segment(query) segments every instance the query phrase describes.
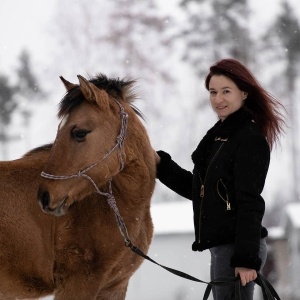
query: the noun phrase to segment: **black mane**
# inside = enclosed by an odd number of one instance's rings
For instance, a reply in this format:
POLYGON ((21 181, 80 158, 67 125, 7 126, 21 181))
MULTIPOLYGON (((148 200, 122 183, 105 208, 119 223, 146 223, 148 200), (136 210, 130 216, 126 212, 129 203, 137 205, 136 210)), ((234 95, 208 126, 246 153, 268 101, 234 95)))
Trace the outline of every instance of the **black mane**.
MULTIPOLYGON (((137 82, 134 80, 130 80, 115 78, 110 78, 100 73, 94 77, 89 79, 89 81, 99 88, 104 90, 112 97, 129 103, 136 113, 141 117, 143 117, 140 111, 132 104, 136 97, 134 84, 137 82)), ((83 94, 81 92, 79 86, 75 85, 77 86, 73 88, 64 96, 59 105, 59 109, 58 116, 61 117, 71 112, 75 108, 79 106, 84 100, 83 94)))

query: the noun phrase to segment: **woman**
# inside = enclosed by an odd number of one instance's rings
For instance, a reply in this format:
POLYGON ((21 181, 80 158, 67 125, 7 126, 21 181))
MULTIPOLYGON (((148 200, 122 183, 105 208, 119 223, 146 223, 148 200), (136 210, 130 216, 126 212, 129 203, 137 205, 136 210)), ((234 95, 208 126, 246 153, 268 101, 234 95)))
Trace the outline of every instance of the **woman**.
MULTIPOLYGON (((205 85, 210 95, 211 106, 218 116, 219 120, 205 135, 192 155, 194 166, 193 172, 185 171, 172 160, 170 155, 162 151, 157 151, 157 177, 161 182, 180 195, 193 201, 195 237, 195 241, 192 246, 193 251, 202 251, 209 248, 211 255, 211 280, 225 276, 239 276, 247 299, 253 299, 254 283, 258 272, 263 266, 266 260, 267 251, 266 244, 267 230, 261 225, 265 209, 265 204, 261 195, 264 185, 269 165, 270 151, 280 135, 284 121, 279 110, 282 106, 279 102, 263 89, 249 70, 238 61, 231 59, 223 59, 210 67, 210 71, 205 80, 205 85)), ((215 300, 231 299, 232 287, 213 287, 213 295, 215 300)))

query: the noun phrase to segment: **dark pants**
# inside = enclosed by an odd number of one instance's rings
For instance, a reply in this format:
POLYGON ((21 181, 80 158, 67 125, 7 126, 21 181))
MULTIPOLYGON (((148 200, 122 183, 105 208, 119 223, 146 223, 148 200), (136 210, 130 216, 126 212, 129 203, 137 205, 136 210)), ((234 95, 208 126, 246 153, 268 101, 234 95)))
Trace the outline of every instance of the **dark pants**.
MULTIPOLYGON (((210 248, 211 256, 211 281, 219 277, 235 277, 235 269, 230 267, 230 259, 234 253, 234 244, 227 244, 216 247, 210 248)), ((233 293, 232 287, 228 286, 216 287, 214 286, 212 290, 213 292, 213 296, 214 300, 227 300, 229 296, 233 293)), ((261 239, 259 255, 262 261, 261 269, 265 263, 267 256, 267 247, 265 239, 261 239)), ((253 300, 254 288, 255 282, 249 282, 246 286, 242 288, 243 292, 246 296, 248 300, 253 300)))

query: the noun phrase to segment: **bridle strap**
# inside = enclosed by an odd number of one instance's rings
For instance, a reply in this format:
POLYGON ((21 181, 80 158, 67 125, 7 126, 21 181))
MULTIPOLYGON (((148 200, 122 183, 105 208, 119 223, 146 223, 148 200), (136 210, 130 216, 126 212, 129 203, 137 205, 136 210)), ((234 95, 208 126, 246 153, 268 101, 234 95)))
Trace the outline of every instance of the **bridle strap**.
POLYGON ((121 123, 121 127, 119 135, 116 138, 116 142, 114 146, 101 158, 89 166, 82 170, 81 170, 74 174, 70 175, 55 175, 43 172, 41 172, 41 176, 48 179, 59 180, 63 180, 75 178, 83 177, 83 175, 105 159, 110 156, 115 149, 119 148, 118 155, 120 163, 120 172, 124 167, 124 161, 122 155, 127 128, 128 122, 128 115, 125 111, 124 107, 120 104, 121 103, 114 98, 113 97, 114 100, 118 105, 120 109, 121 123))
POLYGON ((107 197, 107 202, 114 212, 118 225, 121 234, 125 240, 125 244, 129 244, 130 242, 128 231, 122 217, 121 216, 118 209, 115 198, 112 191, 112 178, 109 178, 108 183, 108 192, 102 192, 98 187, 93 179, 88 175, 86 173, 113 153, 115 149, 118 149, 118 156, 120 163, 120 172, 124 167, 124 160, 122 156, 127 129, 128 121, 128 115, 125 111, 124 107, 120 103, 120 102, 113 98, 118 105, 120 109, 119 113, 121 117, 121 126, 119 134, 116 139, 116 144, 112 147, 108 153, 107 153, 101 158, 92 164, 74 174, 70 175, 55 175, 44 172, 40 174, 43 178, 54 180, 64 180, 83 177, 90 181, 98 194, 102 195, 107 197))

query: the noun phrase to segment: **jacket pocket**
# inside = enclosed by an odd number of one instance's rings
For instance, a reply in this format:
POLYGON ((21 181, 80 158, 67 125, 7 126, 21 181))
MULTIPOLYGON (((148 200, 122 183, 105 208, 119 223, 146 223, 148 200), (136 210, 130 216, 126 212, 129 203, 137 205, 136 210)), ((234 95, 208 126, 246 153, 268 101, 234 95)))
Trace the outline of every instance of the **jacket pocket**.
POLYGON ((228 191, 228 190, 225 183, 224 183, 223 179, 218 179, 217 184, 217 192, 219 196, 219 198, 223 201, 226 206, 226 208, 225 206, 226 211, 231 211, 233 209, 229 198, 228 191))

